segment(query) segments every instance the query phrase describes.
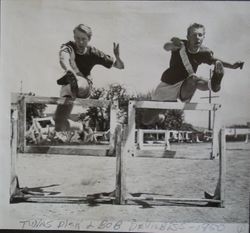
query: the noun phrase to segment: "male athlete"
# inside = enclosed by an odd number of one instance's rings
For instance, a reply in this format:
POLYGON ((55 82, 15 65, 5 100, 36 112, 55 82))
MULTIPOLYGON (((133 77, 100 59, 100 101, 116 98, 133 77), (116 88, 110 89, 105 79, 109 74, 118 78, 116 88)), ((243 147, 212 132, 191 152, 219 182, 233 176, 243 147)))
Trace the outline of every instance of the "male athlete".
MULTIPOLYGON (((92 36, 92 31, 90 27, 83 24, 79 24, 79 25, 75 27, 73 31, 74 35, 74 41, 70 41, 62 45, 59 53, 60 63, 61 67, 65 70, 66 74, 56 82, 60 85, 62 85, 60 95, 61 97, 80 98, 85 98, 89 97, 92 86, 92 80, 90 76, 92 68, 96 65, 101 65, 107 68, 114 67, 118 69, 124 69, 124 62, 120 59, 119 50, 119 44, 114 43, 114 55, 116 59, 115 62, 112 57, 93 47, 88 45, 89 42, 92 36)), ((60 132, 69 130, 71 121, 68 119, 73 107, 71 103, 66 105, 58 105, 54 116, 55 122, 55 130, 60 132)))
MULTIPOLYGON (((244 63, 240 61, 233 63, 232 64, 221 60, 214 57, 213 52, 208 48, 202 45, 205 35, 205 28, 202 24, 192 23, 187 30, 187 40, 182 40, 174 36, 169 43, 168 41, 164 46, 165 51, 171 51, 170 67, 163 72, 160 84, 156 87, 151 100, 160 101, 175 101, 179 100, 183 102, 189 102, 197 89, 204 91, 211 90, 214 92, 218 92, 221 88, 221 83, 224 73, 224 67, 233 69, 242 68, 244 63), (211 80, 206 79, 202 77, 198 77, 196 73, 198 66, 203 63, 210 65, 214 65, 214 71, 211 80)), ((149 114, 144 114, 144 118, 141 122, 145 125, 151 125, 151 124, 164 121, 164 114, 156 114, 160 111, 148 111, 149 114)))

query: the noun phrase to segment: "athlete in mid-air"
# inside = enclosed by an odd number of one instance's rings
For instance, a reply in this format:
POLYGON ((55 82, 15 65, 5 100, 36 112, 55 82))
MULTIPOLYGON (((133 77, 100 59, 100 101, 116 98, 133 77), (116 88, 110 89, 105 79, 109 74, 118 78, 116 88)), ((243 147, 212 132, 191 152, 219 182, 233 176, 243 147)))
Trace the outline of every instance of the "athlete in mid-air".
MULTIPOLYGON (((114 67, 118 69, 124 69, 124 64, 120 57, 119 48, 119 44, 114 43, 114 53, 115 59, 92 46, 87 45, 91 39, 92 35, 92 31, 90 27, 84 24, 80 24, 73 29, 74 41, 70 41, 62 45, 59 53, 59 57, 61 66, 65 72, 65 75, 57 81, 58 85, 62 85, 60 95, 60 97, 79 98, 85 98, 89 97, 91 91, 92 85, 91 72, 92 68, 96 65, 101 65, 107 68, 114 67)), ((73 108, 73 104, 63 104, 57 106, 54 118, 55 122, 55 130, 59 133, 65 131, 70 130, 71 127, 69 117, 73 108)), ((60 138, 60 134, 58 137, 60 138)))
MULTIPOLYGON (((204 91, 211 90, 214 92, 218 92, 221 88, 221 82, 224 75, 224 67, 233 69, 242 68, 244 63, 240 61, 233 63, 229 63, 215 57, 212 51, 203 45, 203 41, 205 37, 205 28, 202 24, 194 23, 187 28, 187 38, 186 40, 173 37, 170 42, 168 42, 164 45, 164 49, 171 52, 170 64, 168 69, 163 72, 160 83, 156 88, 152 96, 152 100, 159 101, 175 101, 179 100, 183 102, 189 102, 197 89, 204 91), (197 67, 203 63, 210 65, 214 65, 214 71, 211 80, 201 77, 196 76, 197 67)), ((141 122, 145 125, 150 125, 155 123, 164 121, 164 114, 162 114, 158 111, 148 111, 148 114, 144 114, 144 118, 141 122)))

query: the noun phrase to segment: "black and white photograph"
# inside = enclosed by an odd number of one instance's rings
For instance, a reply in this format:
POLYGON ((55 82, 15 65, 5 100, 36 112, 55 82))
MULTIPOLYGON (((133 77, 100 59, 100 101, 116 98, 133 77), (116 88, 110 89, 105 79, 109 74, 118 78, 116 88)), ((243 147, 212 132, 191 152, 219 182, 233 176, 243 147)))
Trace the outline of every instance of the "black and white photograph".
POLYGON ((208 232, 247 233, 249 229, 250 163, 250 54, 249 40, 250 32, 250 1, 122 1, 40 0, 1 0, 1 74, 0 187, 0 229, 105 232, 138 232, 197 233, 208 232))

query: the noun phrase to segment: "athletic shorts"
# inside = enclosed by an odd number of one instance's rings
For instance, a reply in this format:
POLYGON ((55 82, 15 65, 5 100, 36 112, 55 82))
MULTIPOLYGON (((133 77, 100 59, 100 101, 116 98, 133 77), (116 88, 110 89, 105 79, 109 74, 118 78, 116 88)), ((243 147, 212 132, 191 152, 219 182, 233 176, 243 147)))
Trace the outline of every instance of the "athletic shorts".
MULTIPOLYGON (((89 85, 86 79, 80 79, 82 80, 78 81, 78 95, 80 94, 81 97, 78 98, 87 98, 91 95, 90 94, 92 87, 92 85, 89 85)), ((76 98, 76 93, 73 93, 71 89, 71 85, 69 84, 62 86, 60 92, 60 97, 71 96, 69 97, 76 98)))
POLYGON ((160 83, 156 88, 152 96, 152 100, 159 101, 178 101, 176 100, 180 99, 180 95, 181 87, 184 81, 184 80, 172 85, 164 82, 160 82, 160 83))

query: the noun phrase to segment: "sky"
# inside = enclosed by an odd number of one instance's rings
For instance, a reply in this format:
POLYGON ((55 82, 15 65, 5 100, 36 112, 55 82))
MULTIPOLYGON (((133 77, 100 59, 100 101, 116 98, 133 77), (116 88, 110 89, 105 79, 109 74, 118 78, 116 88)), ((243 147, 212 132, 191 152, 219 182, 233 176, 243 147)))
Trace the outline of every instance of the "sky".
MULTIPOLYGON (((226 69, 221 90, 212 101, 222 104, 221 117, 223 125, 238 124, 245 124, 250 121, 250 97, 249 93, 250 85, 250 48, 249 44, 250 28, 250 2, 208 2, 193 1, 188 2, 164 1, 86 1, 13 0, 11 1, 3 0, 1 10, 1 106, 6 107, 5 112, 9 110, 10 92, 20 92, 22 83, 22 92, 33 92, 39 96, 59 96, 60 87, 56 84, 56 80, 64 74, 59 64, 58 53, 61 44, 73 39, 73 28, 81 22, 92 27, 93 35, 90 44, 108 54, 113 55, 113 42, 119 42, 121 57, 125 64, 125 70, 109 69, 96 65, 92 71, 92 76, 95 87, 105 87, 109 84, 114 83, 122 84, 132 93, 146 93, 156 87, 160 81, 161 74, 169 66, 170 53, 163 50, 163 44, 175 36, 185 39, 187 27, 194 22, 202 23, 206 28, 206 36, 203 44, 210 48, 216 57, 231 63, 241 60, 245 62, 244 68, 235 70, 226 69)), ((188 113, 184 116, 186 121, 195 125, 207 126, 208 113, 188 113)), ((208 92, 197 91, 191 102, 209 102, 201 97, 208 96, 208 92)), ((207 65, 201 65, 197 74, 208 78, 211 67, 207 65)))

